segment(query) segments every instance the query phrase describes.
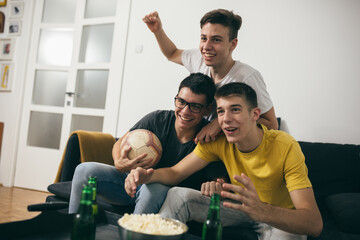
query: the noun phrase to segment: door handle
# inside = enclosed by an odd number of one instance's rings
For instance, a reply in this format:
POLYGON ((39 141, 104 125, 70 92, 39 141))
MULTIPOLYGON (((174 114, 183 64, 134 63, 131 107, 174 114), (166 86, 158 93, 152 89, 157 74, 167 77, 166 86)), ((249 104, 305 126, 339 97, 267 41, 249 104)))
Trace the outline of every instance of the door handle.
POLYGON ((76 93, 74 92, 66 92, 65 94, 69 96, 70 97, 71 97, 76 93))

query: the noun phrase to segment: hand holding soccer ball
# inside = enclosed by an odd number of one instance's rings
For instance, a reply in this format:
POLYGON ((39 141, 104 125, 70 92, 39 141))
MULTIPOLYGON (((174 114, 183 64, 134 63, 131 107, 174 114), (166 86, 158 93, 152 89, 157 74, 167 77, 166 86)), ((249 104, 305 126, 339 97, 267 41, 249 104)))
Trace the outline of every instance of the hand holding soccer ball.
POLYGON ((161 157, 162 153, 162 146, 160 141, 156 135, 148 130, 142 129, 138 129, 132 131, 125 135, 125 136, 121 143, 121 149, 123 149, 126 145, 130 147, 125 150, 129 159, 131 160, 137 158, 145 153, 147 155, 143 158, 139 158, 141 162, 150 162, 150 164, 145 164, 149 167, 153 167, 157 164, 161 157))

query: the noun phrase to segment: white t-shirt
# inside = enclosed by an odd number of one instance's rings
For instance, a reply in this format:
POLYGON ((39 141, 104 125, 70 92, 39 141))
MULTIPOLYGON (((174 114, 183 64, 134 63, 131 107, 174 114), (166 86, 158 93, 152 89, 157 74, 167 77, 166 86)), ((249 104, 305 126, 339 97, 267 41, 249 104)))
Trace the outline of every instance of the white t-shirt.
MULTIPOLYGON (((222 81, 216 84, 216 89, 228 83, 233 82, 241 82, 247 84, 252 87, 255 91, 257 95, 258 106, 261 110, 261 114, 265 113, 270 110, 274 106, 267 91, 265 83, 259 71, 258 71, 246 64, 242 63, 236 60, 234 65, 224 78, 223 77, 222 81)), ((206 66, 198 49, 192 49, 188 50, 184 50, 182 54, 182 62, 186 69, 191 73, 200 72, 211 77, 210 71, 210 67, 206 66)))

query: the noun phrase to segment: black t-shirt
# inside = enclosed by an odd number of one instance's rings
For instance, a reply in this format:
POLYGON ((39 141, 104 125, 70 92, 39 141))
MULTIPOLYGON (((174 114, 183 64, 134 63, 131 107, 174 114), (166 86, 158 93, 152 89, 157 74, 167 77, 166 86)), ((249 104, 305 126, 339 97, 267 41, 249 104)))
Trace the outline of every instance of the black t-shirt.
MULTIPOLYGON (((182 143, 178 140, 175 129, 175 121, 176 119, 174 111, 170 110, 160 110, 149 113, 145 116, 130 129, 130 131, 137 129, 146 129, 154 133, 159 139, 162 145, 163 151, 162 156, 158 163, 154 168, 158 168, 171 167, 177 163, 190 153, 192 152, 196 145, 193 140, 185 143, 182 143)), ((197 172, 192 175, 179 184, 178 186, 187 187, 195 189, 200 190, 202 182, 209 180, 206 171, 207 167, 197 172)), ((204 118, 199 129, 200 129, 208 123, 204 118)))

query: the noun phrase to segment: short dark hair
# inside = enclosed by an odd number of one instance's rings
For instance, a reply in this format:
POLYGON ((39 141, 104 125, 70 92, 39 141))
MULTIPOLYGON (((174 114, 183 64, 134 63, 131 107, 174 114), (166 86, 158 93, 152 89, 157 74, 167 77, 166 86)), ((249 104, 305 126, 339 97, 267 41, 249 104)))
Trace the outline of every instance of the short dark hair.
POLYGON ((188 87, 193 93, 198 94, 204 94, 206 97, 206 102, 209 106, 214 100, 214 95, 216 90, 214 82, 210 77, 201 73, 192 73, 181 82, 178 90, 178 94, 183 87, 188 87))
POLYGON ((219 24, 229 28, 229 39, 230 41, 236 38, 237 38, 238 32, 242 24, 242 19, 240 15, 235 14, 231 11, 223 9, 218 9, 209 12, 204 15, 200 21, 200 27, 202 28, 206 23, 219 24))
POLYGON ((225 97, 237 96, 242 97, 245 102, 246 103, 249 110, 249 111, 254 108, 258 107, 257 100, 257 96, 255 90, 247 84, 239 82, 233 82, 224 85, 217 90, 215 94, 215 98, 217 99, 222 97, 227 98, 225 97))

